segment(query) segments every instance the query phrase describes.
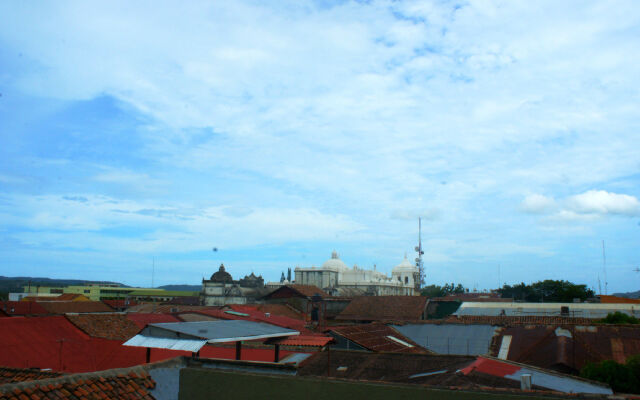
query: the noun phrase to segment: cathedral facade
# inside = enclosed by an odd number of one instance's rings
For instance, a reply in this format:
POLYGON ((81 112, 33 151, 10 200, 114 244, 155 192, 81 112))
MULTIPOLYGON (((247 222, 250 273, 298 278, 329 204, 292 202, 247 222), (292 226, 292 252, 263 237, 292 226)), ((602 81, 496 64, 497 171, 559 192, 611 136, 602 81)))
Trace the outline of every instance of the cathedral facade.
POLYGON ((361 268, 357 266, 350 268, 339 258, 337 252, 334 251, 330 259, 323 263, 321 267, 295 268, 295 284, 314 285, 335 296, 372 295, 419 295, 419 272, 417 266, 408 261, 406 255, 402 262, 393 268, 391 278, 375 269, 371 270, 361 268))
POLYGON ((226 271, 225 267, 221 264, 218 271, 213 274, 208 281, 203 279, 202 283, 201 300, 201 305, 212 306, 221 306, 227 304, 245 304, 254 302, 259 298, 267 293, 265 287, 263 278, 252 273, 237 281, 233 280, 232 276, 226 271))

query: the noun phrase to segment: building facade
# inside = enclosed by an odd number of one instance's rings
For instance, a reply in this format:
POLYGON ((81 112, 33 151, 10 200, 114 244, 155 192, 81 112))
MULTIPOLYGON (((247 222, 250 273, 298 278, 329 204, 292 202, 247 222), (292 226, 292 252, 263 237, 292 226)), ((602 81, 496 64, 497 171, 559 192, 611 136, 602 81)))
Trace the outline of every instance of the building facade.
POLYGON ((337 252, 334 251, 330 259, 323 263, 321 267, 295 268, 295 284, 314 285, 335 296, 354 295, 419 295, 419 275, 418 268, 407 260, 406 256, 400 264, 394 267, 390 277, 376 270, 375 265, 373 270, 364 269, 354 265, 351 269, 339 258, 337 252))
POLYGON ((220 306, 228 304, 245 304, 255 302, 258 298, 267 294, 262 276, 257 276, 252 273, 235 282, 232 277, 226 270, 223 264, 221 264, 218 271, 213 274, 209 280, 202 280, 201 301, 202 305, 211 306, 220 306))

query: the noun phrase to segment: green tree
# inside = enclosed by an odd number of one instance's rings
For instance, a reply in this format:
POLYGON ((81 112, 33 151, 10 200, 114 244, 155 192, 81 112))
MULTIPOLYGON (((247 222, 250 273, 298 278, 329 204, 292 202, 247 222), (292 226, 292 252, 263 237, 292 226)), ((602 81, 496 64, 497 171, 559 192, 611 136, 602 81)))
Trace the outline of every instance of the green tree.
POLYGON ((421 291, 421 295, 428 297, 443 297, 452 294, 460 294, 469 291, 460 284, 448 283, 443 286, 433 285, 425 286, 421 291))
POLYGON ((636 324, 640 323, 638 319, 633 316, 630 316, 621 312, 617 311, 613 313, 610 313, 604 318, 598 321, 598 322, 606 324, 636 324))
POLYGON ((544 280, 528 285, 523 282, 512 286, 507 284, 498 290, 503 298, 511 298, 531 302, 572 302, 576 297, 582 301, 595 295, 593 291, 587 288, 586 285, 579 285, 568 281, 560 280, 544 280))
POLYGON ((626 393, 640 393, 640 382, 638 378, 634 373, 633 367, 618 363, 612 360, 607 360, 599 363, 588 363, 580 372, 581 377, 602 382, 609 384, 614 391, 626 393))

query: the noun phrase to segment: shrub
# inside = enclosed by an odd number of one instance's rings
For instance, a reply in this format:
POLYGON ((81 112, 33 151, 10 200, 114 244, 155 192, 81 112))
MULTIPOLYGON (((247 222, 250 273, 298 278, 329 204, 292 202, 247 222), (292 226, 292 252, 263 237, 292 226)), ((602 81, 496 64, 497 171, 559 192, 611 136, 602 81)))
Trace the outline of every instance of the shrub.
POLYGON ((613 313, 610 313, 604 318, 598 321, 601 323, 610 324, 636 324, 640 323, 640 322, 636 317, 627 315, 627 314, 617 311, 613 313))
POLYGON ((614 391, 626 393, 640 393, 640 382, 638 378, 634 373, 633 368, 627 365, 618 363, 612 360, 607 360, 599 363, 590 363, 583 367, 580 373, 581 377, 602 382, 609 384, 614 391))

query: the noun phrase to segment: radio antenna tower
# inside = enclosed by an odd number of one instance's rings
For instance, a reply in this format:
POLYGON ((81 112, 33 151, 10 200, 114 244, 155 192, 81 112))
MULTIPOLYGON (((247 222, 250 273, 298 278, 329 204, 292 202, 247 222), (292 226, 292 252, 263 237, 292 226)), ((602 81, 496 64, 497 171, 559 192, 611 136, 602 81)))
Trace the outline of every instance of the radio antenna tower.
POLYGON ((418 280, 416 285, 418 289, 422 288, 424 284, 425 273, 423 264, 422 255, 425 253, 422 249, 421 238, 421 217, 419 217, 419 223, 418 242, 418 246, 415 247, 415 251, 417 252, 418 256, 415 260, 416 261, 416 265, 418 269, 418 280))
POLYGON ((608 293, 607 287, 608 285, 606 267, 606 260, 605 247, 605 243, 603 239, 602 242, 602 247, 603 263, 604 283, 605 291, 605 295, 609 294, 608 293))

